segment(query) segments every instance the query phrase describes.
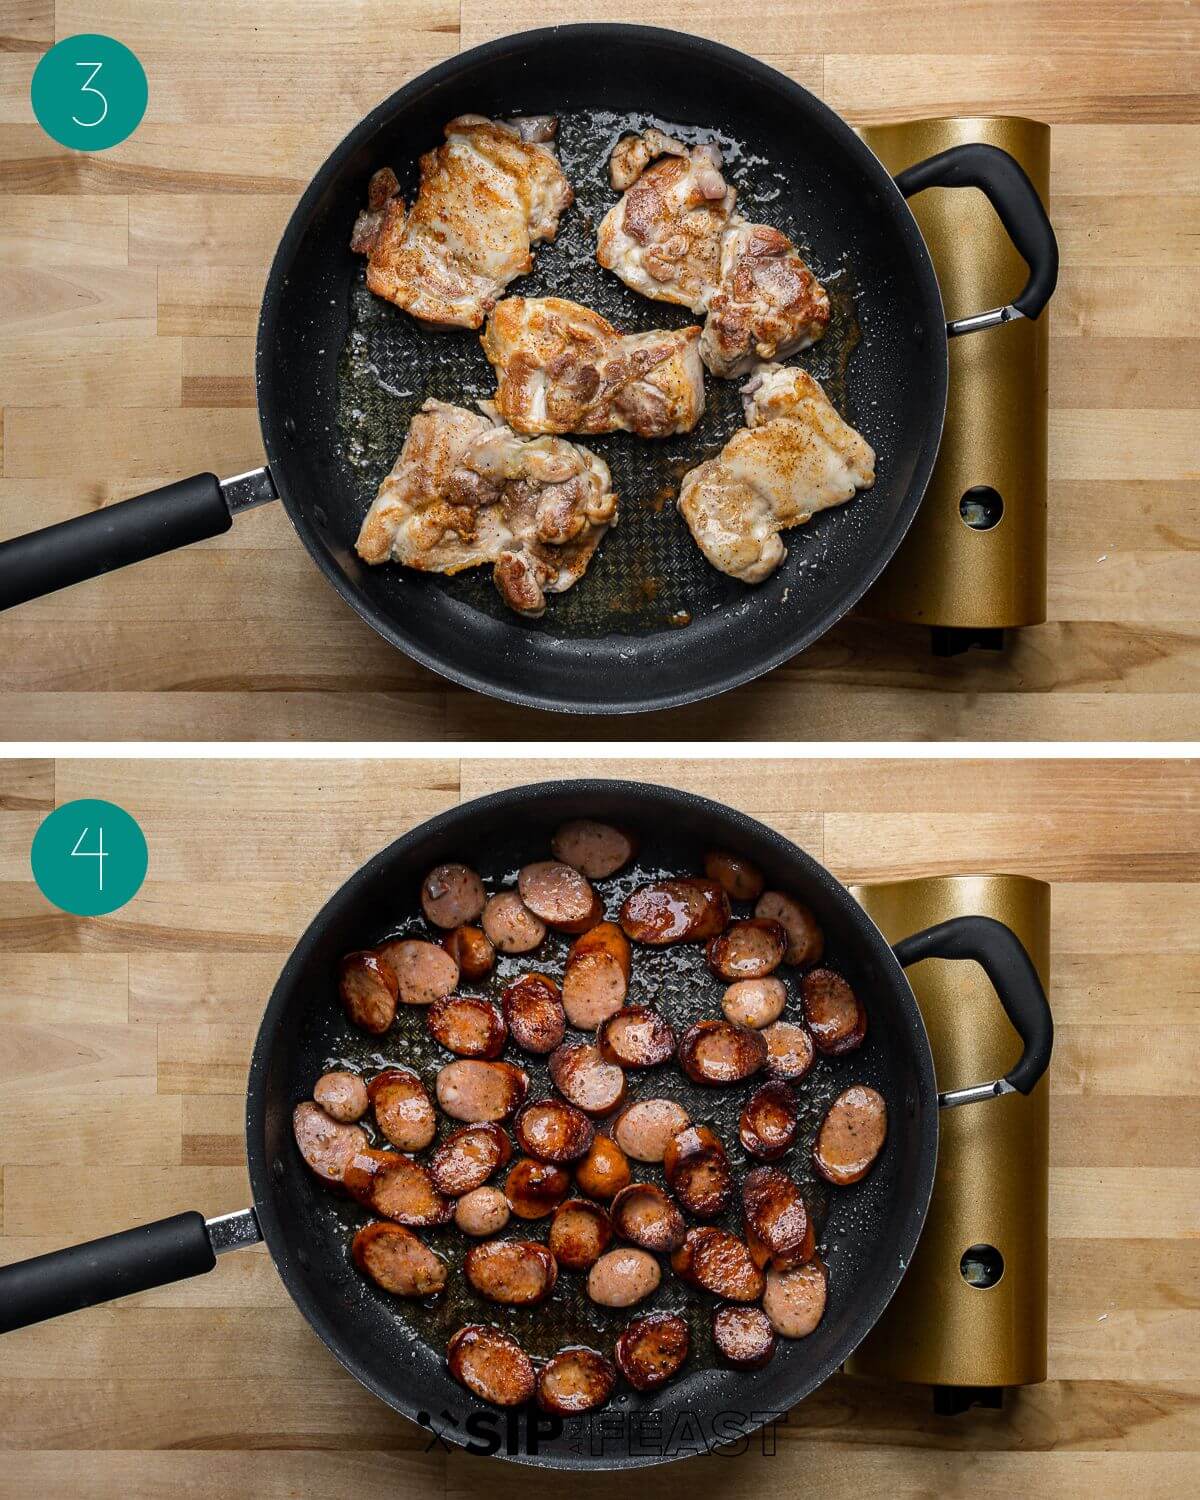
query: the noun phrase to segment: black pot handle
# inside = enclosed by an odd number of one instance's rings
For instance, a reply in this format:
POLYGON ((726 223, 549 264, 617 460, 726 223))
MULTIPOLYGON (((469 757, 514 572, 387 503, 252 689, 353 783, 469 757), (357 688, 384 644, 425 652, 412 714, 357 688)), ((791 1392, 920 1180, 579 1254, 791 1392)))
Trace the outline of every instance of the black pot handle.
POLYGON ((1030 274, 1022 293, 1006 306, 947 323, 948 336, 976 331, 1021 317, 1036 319, 1050 299, 1057 285, 1059 254, 1053 227, 1034 185, 1019 163, 1006 151, 986 143, 969 143, 952 147, 910 167, 896 176, 895 181, 905 199, 930 187, 977 187, 987 196, 1014 245, 1029 266, 1030 274))
POLYGON ((893 951, 904 968, 927 958, 975 960, 983 968, 1024 1046, 1020 1059, 1004 1078, 938 1095, 942 1107, 974 1102, 1012 1092, 1030 1093, 1049 1067, 1053 1043, 1053 1022, 1049 1004, 1039 976, 1024 946, 1010 928, 989 916, 969 915, 951 919, 918 933, 896 944, 893 951))
POLYGON ((80 1309, 212 1271, 218 1253, 256 1242, 262 1236, 253 1209, 207 1221, 199 1212, 186 1212, 125 1231, 0 1268, 0 1334, 80 1309))
POLYGON ((237 511, 277 498, 268 470, 264 467, 223 482, 211 473, 201 474, 0 544, 0 609, 6 609, 122 567, 227 532, 237 511))

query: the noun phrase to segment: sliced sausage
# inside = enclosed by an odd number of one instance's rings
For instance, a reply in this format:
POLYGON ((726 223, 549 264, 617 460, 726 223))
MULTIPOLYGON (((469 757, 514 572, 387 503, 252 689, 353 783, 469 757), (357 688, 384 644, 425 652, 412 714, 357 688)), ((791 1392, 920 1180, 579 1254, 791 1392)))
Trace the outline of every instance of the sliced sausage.
POLYGON ((616 1361, 622 1375, 637 1390, 643 1392, 659 1389, 678 1373, 689 1353, 690 1335, 686 1321, 677 1313, 659 1312, 642 1316, 631 1321, 618 1337, 615 1349, 616 1361))
POLYGON ((730 1232, 713 1226, 702 1226, 688 1231, 683 1245, 672 1255, 671 1264, 677 1275, 690 1284, 731 1301, 752 1302, 762 1297, 765 1284, 763 1274, 753 1262, 747 1245, 730 1232))
POLYGON ((713 1340, 719 1354, 726 1363, 737 1369, 747 1371, 759 1369, 769 1363, 774 1354, 776 1346, 776 1335, 767 1316, 760 1307, 743 1304, 729 1304, 715 1310, 712 1321, 713 1340))
POLYGON ((757 867, 742 857, 725 850, 712 850, 705 855, 704 864, 705 873, 710 879, 719 883, 733 901, 754 901, 762 892, 764 887, 764 877, 757 867))
POLYGON ((661 1162, 668 1144, 675 1135, 688 1125, 690 1118, 686 1110, 676 1101, 665 1098, 655 1098, 636 1102, 625 1109, 613 1125, 613 1138, 624 1152, 638 1162, 661 1162))
POLYGON ((369 1102, 366 1086, 357 1074, 340 1070, 326 1073, 319 1078, 314 1086, 313 1095, 314 1101, 332 1118, 343 1123, 352 1123, 360 1119, 366 1112, 369 1102))
POLYGON ((588 1153, 575 1168, 576 1184, 587 1196, 607 1202, 631 1180, 631 1170, 624 1152, 610 1137, 597 1135, 588 1153))
POLYGON ((675 1039, 673 1030, 658 1012, 648 1006, 628 1006, 608 1018, 599 1029, 597 1040, 602 1053, 607 1060, 624 1068, 637 1069, 657 1066, 669 1060, 675 1052, 675 1039))
POLYGON ((686 1232, 682 1214, 678 1206, 661 1188, 649 1183, 632 1183, 617 1194, 611 1206, 611 1218, 614 1231, 619 1237, 644 1249, 660 1253, 672 1251, 682 1244, 686 1232))
POLYGON ((535 1387, 535 1375, 532 1363, 515 1339, 489 1325, 466 1325, 453 1335, 447 1347, 447 1364, 454 1378, 482 1400, 501 1407, 522 1405, 532 1397, 535 1387))
POLYGON ((484 908, 482 922, 484 933, 498 951, 510 954, 530 952, 545 940, 546 926, 527 907, 515 891, 506 891, 492 896, 484 908))
POLYGON ((342 1182, 346 1169, 357 1154, 368 1146, 366 1134, 359 1126, 335 1120, 313 1101, 305 1101, 296 1106, 293 1113, 293 1129, 297 1145, 306 1163, 315 1174, 329 1182, 342 1182))
POLYGON ((830 968, 813 969, 803 977, 802 992, 804 1013, 816 1048, 827 1055, 841 1055, 859 1047, 866 1034, 867 1022, 865 1009, 846 980, 830 968))
POLYGON ((550 843, 556 859, 572 867, 590 880, 604 879, 614 874, 632 859, 636 851, 636 841, 629 833, 612 825, 585 819, 566 822, 556 830, 550 843))
POLYGON ((827 1298, 827 1270, 821 1261, 813 1260, 800 1267, 789 1270, 772 1270, 767 1275, 763 1303, 763 1310, 776 1333, 786 1338, 803 1338, 812 1333, 819 1323, 824 1312, 827 1298))
POLYGON ((865 1176, 883 1147, 887 1132, 887 1108, 883 1097, 874 1089, 860 1084, 847 1089, 833 1101, 819 1130, 813 1151, 813 1163, 819 1174, 833 1185, 846 1185, 855 1183, 865 1176))
POLYGON ((411 1231, 398 1224, 386 1221, 376 1221, 366 1225, 355 1234, 351 1243, 351 1254, 356 1266, 387 1291, 403 1297, 424 1297, 440 1292, 446 1284, 448 1269, 446 1261, 430 1249, 411 1231))
POLYGON ((399 1000, 406 1005, 425 1006, 453 992, 458 982, 458 966, 450 954, 437 944, 420 940, 394 940, 380 946, 379 953, 391 966, 397 976, 399 1000))
POLYGON ((552 1292, 557 1276, 557 1262, 548 1247, 534 1242, 506 1240, 473 1245, 464 1257, 464 1272, 473 1288, 488 1300, 507 1305, 529 1305, 541 1302, 552 1292))
POLYGON ((563 1097, 587 1114, 600 1117, 609 1114, 619 1106, 625 1094, 626 1082, 624 1072, 617 1066, 605 1061, 598 1047, 592 1043, 563 1044, 550 1055, 548 1065, 551 1079, 563 1097))
POLYGON ((732 923, 727 929, 710 940, 707 950, 707 963, 716 976, 727 981, 760 980, 772 974, 782 961, 787 944, 787 935, 779 923, 764 918, 755 918, 732 923))
POLYGON ((558 985, 546 975, 530 973, 522 976, 503 991, 502 1009, 511 1037, 518 1047, 537 1056, 551 1052, 562 1043, 565 1032, 566 1021, 558 985))
POLYGON ((758 1088, 744 1106, 739 1121, 739 1140, 747 1154, 760 1160, 772 1160, 784 1154, 791 1145, 797 1133, 799 1118, 796 1099, 788 1085, 780 1081, 771 1081, 758 1088))
POLYGON ((435 926, 448 930, 477 921, 483 911, 486 898, 483 883, 475 871, 460 863, 446 863, 437 866, 426 875, 421 887, 420 900, 425 916, 435 926))
POLYGON ((587 1153, 595 1137, 595 1128, 592 1122, 582 1111, 560 1099, 549 1098, 524 1106, 514 1120, 513 1130, 519 1144, 526 1153, 543 1161, 560 1164, 576 1160, 587 1153))
POLYGON ((435 1150, 430 1161, 431 1178, 439 1191, 449 1196, 461 1196, 482 1186, 493 1173, 510 1160, 513 1149, 506 1134, 497 1124, 481 1123, 460 1128, 447 1137, 435 1150))
POLYGON ((781 924, 787 933, 788 943, 783 962, 791 966, 807 966, 819 962, 824 953, 824 937, 814 915, 808 907, 786 894, 776 891, 765 891, 757 901, 754 912, 757 917, 773 920, 781 924))
POLYGON ((592 1300, 604 1306, 623 1307, 634 1305, 653 1293, 661 1282, 661 1271, 658 1261, 646 1251, 633 1247, 620 1247, 605 1254, 593 1265, 588 1277, 588 1293, 592 1300))
POLYGON ((447 1222, 454 1212, 453 1202, 437 1191, 426 1167, 402 1153, 363 1147, 345 1168, 343 1180, 348 1192, 361 1203, 383 1217, 405 1225, 417 1227, 438 1225, 447 1222))
POLYGON ((548 1236, 548 1244, 560 1265, 570 1270, 579 1271, 589 1269, 607 1249, 612 1237, 612 1226, 608 1213, 597 1204, 581 1199, 568 1199, 556 1209, 548 1236))
POLYGON ((775 1167, 764 1166, 755 1169, 748 1174, 742 1185, 743 1210, 748 1239, 756 1262, 762 1257, 775 1269, 790 1269, 809 1260, 815 1249, 814 1228, 797 1184, 784 1172, 775 1167))
POLYGON ((713 1218, 724 1212, 733 1199, 735 1185, 723 1143, 708 1126, 687 1126, 676 1134, 668 1144, 664 1157, 664 1171, 669 1185, 684 1208, 696 1217, 713 1218))
POLYGON ((678 1053, 681 1068, 694 1082, 718 1086, 741 1082, 752 1076, 764 1066, 767 1058, 767 1045, 762 1033, 732 1023, 724 1019, 699 1022, 690 1027, 680 1039, 678 1053))
POLYGON ((519 871, 517 887, 520 898, 531 912, 548 926, 564 931, 582 932, 600 920, 604 911, 589 881, 575 869, 560 860, 534 862, 519 871))
POLYGON ((537 1376, 537 1401, 542 1410, 561 1415, 572 1415, 596 1410, 606 1403, 616 1383, 617 1373, 613 1365, 598 1352, 584 1347, 573 1347, 562 1350, 547 1361, 537 1376))
POLYGON ((812 1068, 815 1060, 815 1050, 811 1034, 803 1023, 781 1020, 766 1027, 761 1033, 767 1045, 767 1071, 775 1078, 795 1082, 802 1080, 812 1068))
POLYGON ((408 1069, 390 1068, 373 1077, 367 1088, 378 1126, 391 1145, 402 1151, 413 1152, 421 1150, 433 1140, 437 1126, 435 1110, 421 1079, 408 1069))
POLYGON ((619 926, 609 922, 600 922, 575 940, 567 956, 562 985, 562 1004, 567 1019, 572 1026, 584 1030, 593 1030, 620 1010, 627 994, 630 969, 630 949, 628 940, 619 926))
POLYGON ((469 1123, 498 1122, 513 1115, 523 1102, 528 1088, 528 1077, 523 1071, 507 1061, 489 1061, 461 1059, 442 1067, 437 1076, 436 1093, 441 1108, 452 1118, 469 1123))
POLYGON ((625 900, 620 911, 620 925, 631 940, 652 946, 663 946, 682 941, 708 940, 721 932, 730 920, 729 898, 717 882, 698 879, 674 879, 655 882, 635 891, 625 900))
POLYGON ((397 1005, 398 978, 391 964, 378 953, 371 950, 349 953, 341 961, 339 969, 339 991, 342 1004, 350 1021, 359 1028, 376 1035, 386 1032, 394 1019, 397 1005))
POLYGON ((477 997, 449 996, 435 1002, 427 1013, 428 1030, 442 1046, 462 1057, 493 1059, 502 1053, 507 1037, 507 1027, 499 1009, 492 1002, 477 997))
POLYGON ((442 947, 457 964, 462 977, 473 980, 481 978, 491 971, 495 962, 495 946, 480 927, 465 924, 455 928, 442 939, 442 947))
POLYGON ((787 988, 783 981, 774 976, 756 979, 741 979, 729 985, 722 999, 722 1009, 726 1018, 735 1024, 757 1030, 763 1029, 779 1018, 786 1004, 787 988))
POLYGON ((475 1238, 480 1238, 499 1232, 508 1222, 511 1215, 511 1208, 505 1195, 500 1189, 489 1186, 481 1186, 463 1195, 457 1201, 454 1217, 456 1226, 463 1232, 475 1238))
POLYGON ((560 1166, 526 1157, 518 1159, 510 1169, 505 1180, 504 1191, 513 1213, 526 1221, 548 1216, 565 1200, 570 1190, 571 1178, 560 1166))

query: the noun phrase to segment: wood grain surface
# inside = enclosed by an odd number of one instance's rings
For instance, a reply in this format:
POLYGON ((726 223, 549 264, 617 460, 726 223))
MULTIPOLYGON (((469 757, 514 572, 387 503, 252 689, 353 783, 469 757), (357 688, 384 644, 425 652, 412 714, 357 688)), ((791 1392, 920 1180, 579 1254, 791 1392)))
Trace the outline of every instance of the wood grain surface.
MULTIPOLYGON (((1200 16, 1189 0, 778 0, 683 0, 658 14, 628 0, 592 7, 570 0, 52 0, 0 0, 0 536, 19 534, 201 468, 231 474, 261 462, 251 365, 256 309, 275 240, 299 192, 335 142, 381 97, 455 50, 516 29, 588 17, 662 22, 752 51, 817 92, 856 123, 953 113, 1022 112, 1053 123, 1052 212, 1062 244, 1063 272, 1052 312, 1049 623, 1020 632, 1003 655, 931 660, 924 631, 851 618, 794 663, 714 704, 591 727, 595 737, 650 739, 1190 738, 1200 722, 1200 529, 1196 417, 1200 396, 1200 16), (150 76, 150 111, 130 141, 91 157, 58 150, 31 119, 27 86, 38 57, 57 38, 92 29, 118 36, 140 55, 150 76)), ((513 710, 445 684, 383 644, 326 586, 276 505, 243 517, 226 537, 16 610, 0 620, 0 716, 11 739, 428 739, 569 737, 571 721, 513 710)))
MULTIPOLYGON (((1200 767, 1183 762, 709 762, 506 763, 446 760, 402 762, 154 761, 0 762, 0 1256, 15 1259, 188 1208, 215 1214, 248 1204, 242 1133, 244 1075, 260 1012, 287 951, 324 898, 377 848, 437 810, 499 786, 581 770, 687 786, 746 810, 794 838, 846 880, 1005 869, 1053 881, 1051 996, 1058 1028, 1053 1069, 1048 1383, 1024 1390, 1000 1412, 935 1419, 926 1392, 839 1376, 791 1415, 775 1457, 703 1458, 657 1471, 652 1484, 669 1500, 704 1492, 736 1500, 809 1494, 994 1500, 1031 1492, 1083 1500, 1137 1494, 1145 1500, 1197 1492, 1200 1468, 1200 767), (140 895, 111 918, 78 921, 50 908, 29 880, 28 844, 50 808, 84 794, 114 799, 135 814, 148 834, 152 870, 140 895)), ((361 1390, 306 1327, 261 1248, 224 1257, 213 1274, 0 1339, 0 1495, 73 1494, 83 1500, 174 1495, 522 1497, 559 1495, 559 1480, 426 1447, 426 1436, 361 1390)), ((618 1480, 570 1478, 573 1494, 611 1496, 618 1480)))

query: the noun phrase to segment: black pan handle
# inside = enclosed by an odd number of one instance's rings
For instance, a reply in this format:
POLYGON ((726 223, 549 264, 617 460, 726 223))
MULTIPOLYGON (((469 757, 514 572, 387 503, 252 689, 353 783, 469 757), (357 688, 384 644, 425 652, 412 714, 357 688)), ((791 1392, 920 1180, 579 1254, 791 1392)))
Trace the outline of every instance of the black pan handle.
POLYGON ((236 512, 277 497, 268 469, 263 468, 224 482, 211 473, 201 474, 0 544, 0 609, 6 609, 100 575, 222 533, 231 527, 236 512))
POLYGON ((1023 1044, 1022 1056, 1004 1078, 939 1095, 939 1104, 945 1107, 978 1101, 1013 1092, 1030 1093, 1049 1067, 1053 1043, 1053 1021, 1047 997, 1036 969, 1024 946, 1010 928, 990 917, 969 914, 940 923, 896 944, 893 951, 904 968, 927 958, 975 960, 983 968, 1023 1044))
POLYGON ((987 196, 1013 243, 1029 267, 1030 274, 1022 292, 1009 305, 947 323, 948 336, 976 331, 1021 317, 1036 319, 1053 295, 1058 279, 1059 255, 1055 232, 1037 191, 1022 167, 1008 152, 986 143, 969 143, 949 148, 897 174, 895 181, 905 199, 930 187, 977 187, 987 196))
POLYGON ((132 1229, 0 1268, 0 1334, 80 1309, 212 1271, 219 1253, 256 1242, 262 1235, 252 1209, 206 1221, 200 1212, 186 1212, 132 1229))

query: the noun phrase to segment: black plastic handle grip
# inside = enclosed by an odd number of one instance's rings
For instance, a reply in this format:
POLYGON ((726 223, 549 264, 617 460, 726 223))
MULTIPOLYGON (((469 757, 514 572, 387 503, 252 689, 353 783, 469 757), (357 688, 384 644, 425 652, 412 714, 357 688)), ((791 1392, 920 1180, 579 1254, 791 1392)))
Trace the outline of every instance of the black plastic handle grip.
POLYGON ((1026 317, 1035 320, 1053 295, 1058 279, 1059 253, 1053 227, 1034 185, 1018 162, 1008 152, 986 143, 969 143, 952 147, 910 167, 894 178, 905 199, 930 187, 977 187, 987 196, 1014 245, 1029 267, 1030 275, 1022 292, 1010 304, 1026 317))
POLYGON ((1053 1019, 1039 975, 1023 945, 1012 930, 995 919, 975 914, 952 919, 918 933, 896 944, 893 951, 904 968, 927 958, 975 960, 982 966, 1025 1048, 1018 1062, 1005 1076, 1005 1081, 1021 1093, 1029 1094, 1050 1065, 1053 1043, 1053 1019))
POLYGON ((232 518, 216 475, 206 472, 0 544, 0 609, 6 609, 91 578, 225 532, 232 526, 232 518))
POLYGON ((217 1262, 202 1213, 186 1212, 123 1232, 0 1268, 0 1334, 103 1302, 211 1271, 217 1262))

